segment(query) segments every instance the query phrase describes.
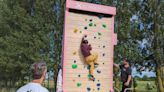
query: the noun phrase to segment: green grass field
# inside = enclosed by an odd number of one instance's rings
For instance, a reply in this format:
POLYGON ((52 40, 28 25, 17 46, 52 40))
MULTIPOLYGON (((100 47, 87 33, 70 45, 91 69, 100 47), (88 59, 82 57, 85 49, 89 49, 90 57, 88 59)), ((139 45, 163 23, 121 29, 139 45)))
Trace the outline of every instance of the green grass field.
MULTIPOLYGON (((137 83, 137 87, 134 89, 134 87, 132 87, 134 90, 131 92, 157 92, 157 88, 155 82, 156 81, 139 81, 138 79, 137 83), (150 84, 150 86, 147 85, 150 84)), ((121 90, 122 86, 120 82, 120 88, 118 88, 116 89, 120 89, 118 90, 114 91, 116 92, 120 92, 119 90, 120 90, 121 90)))
POLYGON ((157 88, 155 84, 155 81, 137 81, 137 87, 135 88, 136 90, 136 92, 157 92, 157 88), (148 89, 147 84, 150 83, 151 86, 149 86, 153 89, 149 90, 148 89))

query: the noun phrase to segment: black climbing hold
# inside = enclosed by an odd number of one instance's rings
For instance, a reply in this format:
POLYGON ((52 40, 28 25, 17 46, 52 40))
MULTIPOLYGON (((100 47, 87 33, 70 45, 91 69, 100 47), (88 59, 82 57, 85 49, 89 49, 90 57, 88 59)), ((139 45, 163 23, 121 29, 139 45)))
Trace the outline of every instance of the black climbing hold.
POLYGON ((84 27, 85 31, 87 28, 88 27, 84 27))
POLYGON ((88 91, 92 90, 90 89, 92 88, 87 88, 88 91))
POLYGON ((98 82, 97 86, 101 86, 100 82, 99 84, 98 82))
POLYGON ((96 37, 93 38, 96 39, 96 37))
POLYGON ((78 77, 81 77, 79 73, 78 77))
POLYGON ((104 63, 103 64, 104 66, 104 63))
POLYGON ((92 19, 88 20, 91 22, 92 22, 92 19))
POLYGON ((103 56, 105 56, 105 53, 103 53, 103 56))
POLYGON ((97 70, 97 73, 101 73, 101 71, 99 70, 97 70))
POLYGON ((105 48, 105 46, 102 47, 105 48))
POLYGON ((74 60, 74 63, 76 63, 76 60, 74 60))

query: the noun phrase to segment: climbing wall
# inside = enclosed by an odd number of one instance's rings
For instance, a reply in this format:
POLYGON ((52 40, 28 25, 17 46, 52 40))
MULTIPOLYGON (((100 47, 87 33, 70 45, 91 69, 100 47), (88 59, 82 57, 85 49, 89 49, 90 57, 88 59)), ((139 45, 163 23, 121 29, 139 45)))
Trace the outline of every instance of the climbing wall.
POLYGON ((114 16, 116 13, 115 9, 116 8, 107 6, 92 4, 86 3, 73 0, 67 0, 66 4, 65 17, 64 35, 63 54, 63 82, 62 84, 63 92, 113 92, 113 56, 114 46, 116 43, 116 36, 114 33, 114 16), (95 81, 88 80, 90 79, 89 70, 90 67, 84 63, 84 58, 80 50, 80 46, 83 35, 87 35, 86 39, 88 40, 89 44, 91 44, 92 48, 92 52, 90 53, 94 53, 98 54, 97 64, 99 62, 99 66, 94 70, 94 73, 95 81))
POLYGON ((112 63, 113 58, 112 52, 113 50, 112 37, 112 33, 110 29, 111 29, 112 23, 111 17, 105 17, 94 15, 81 14, 72 12, 70 12, 66 22, 67 26, 66 29, 67 33, 65 42, 66 42, 67 47, 65 48, 65 52, 64 71, 64 83, 63 87, 66 92, 110 92, 110 87, 111 89, 113 78, 112 80, 113 74, 112 68, 113 62, 112 63), (89 72, 89 66, 85 65, 84 62, 83 57, 80 50, 80 45, 82 37, 86 34, 87 36, 86 40, 87 39, 92 46, 92 53, 97 53, 99 57, 97 61, 99 64, 98 68, 96 68, 94 72, 96 80, 94 81, 90 81, 89 78, 90 77, 89 72))

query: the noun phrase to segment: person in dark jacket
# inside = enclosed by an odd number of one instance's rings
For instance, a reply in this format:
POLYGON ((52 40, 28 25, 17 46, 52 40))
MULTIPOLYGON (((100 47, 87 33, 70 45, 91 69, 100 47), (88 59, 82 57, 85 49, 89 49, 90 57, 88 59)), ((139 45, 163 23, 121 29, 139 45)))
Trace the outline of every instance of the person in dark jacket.
MULTIPOLYGON (((124 89, 131 88, 132 76, 132 70, 129 63, 129 59, 128 61, 127 58, 124 58, 123 63, 122 65, 116 64, 114 62, 114 66, 121 69, 121 75, 122 87, 122 91, 120 92, 124 92, 126 90, 124 89)), ((126 92, 132 92, 128 90, 127 90, 126 92)))
POLYGON ((97 54, 93 54, 91 53, 92 47, 89 43, 88 45, 88 40, 84 39, 88 36, 86 34, 82 39, 81 44, 81 48, 80 46, 82 54, 84 57, 86 65, 87 63, 90 67, 90 71, 89 69, 90 76, 90 80, 94 80, 93 81, 95 80, 93 72, 94 72, 95 66, 96 66, 99 64, 95 61, 97 61, 98 55, 97 54))

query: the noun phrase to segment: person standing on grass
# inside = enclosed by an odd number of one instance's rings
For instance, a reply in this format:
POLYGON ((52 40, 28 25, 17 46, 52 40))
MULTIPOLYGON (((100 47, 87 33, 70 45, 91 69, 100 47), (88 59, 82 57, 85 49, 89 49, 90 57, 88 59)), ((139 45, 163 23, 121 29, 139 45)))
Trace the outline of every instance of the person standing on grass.
POLYGON ((32 75, 33 80, 29 83, 23 86, 16 91, 17 92, 49 92, 46 88, 41 85, 45 79, 46 74, 47 70, 47 67, 45 62, 37 62, 31 65, 32 75))
MULTIPOLYGON (((126 88, 131 88, 132 80, 132 68, 131 70, 129 59, 128 61, 126 57, 123 61, 123 64, 122 65, 116 64, 114 62, 114 66, 121 69, 121 75, 122 87, 122 91, 120 92, 124 92, 126 88)), ((127 90, 126 92, 132 92, 128 90, 127 90)))

